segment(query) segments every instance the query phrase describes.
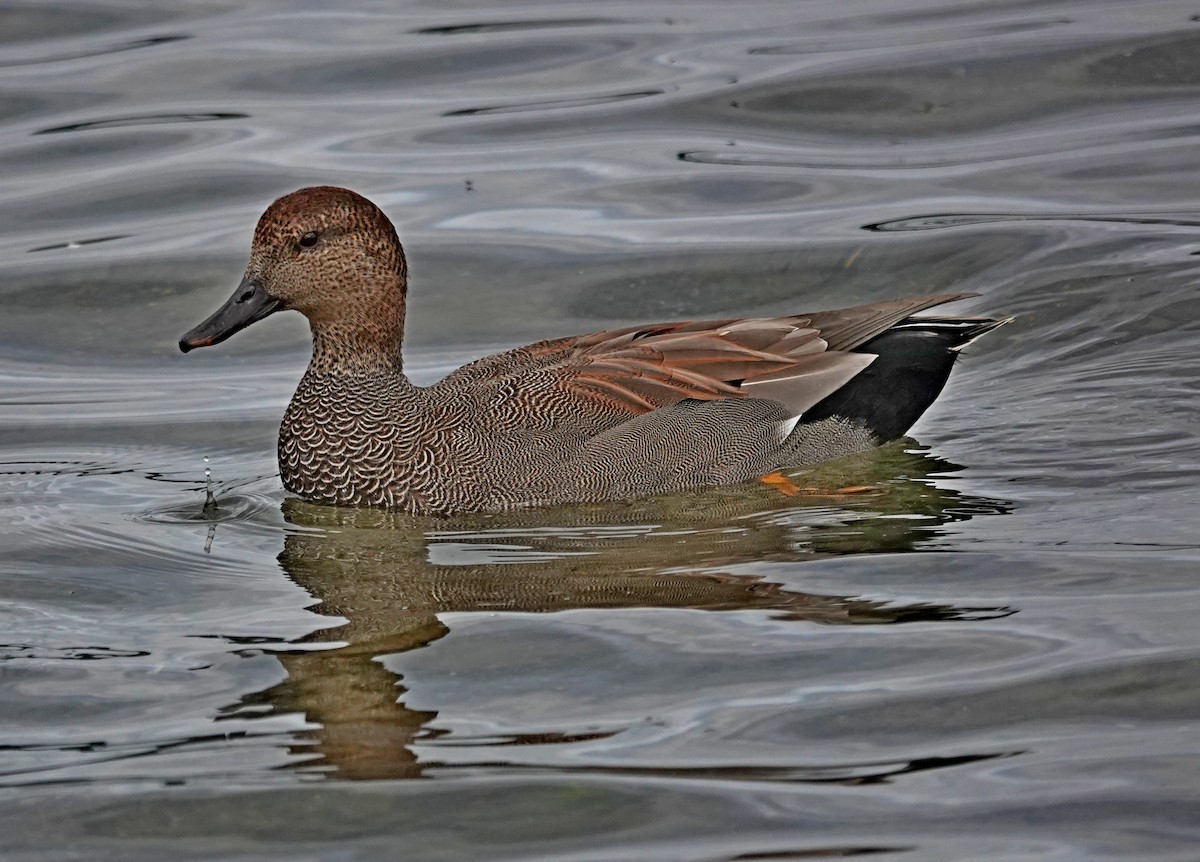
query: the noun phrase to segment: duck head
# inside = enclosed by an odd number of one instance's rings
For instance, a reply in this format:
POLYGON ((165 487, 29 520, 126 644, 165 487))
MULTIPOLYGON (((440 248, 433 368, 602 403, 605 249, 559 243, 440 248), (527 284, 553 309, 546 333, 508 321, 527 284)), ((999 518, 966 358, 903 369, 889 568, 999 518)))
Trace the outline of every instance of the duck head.
POLYGON ((255 230, 249 262, 243 278, 229 299, 211 316, 183 336, 179 342, 180 351, 214 345, 280 309, 298 310, 309 320, 314 340, 314 358, 322 357, 335 364, 340 359, 399 358, 405 306, 407 268, 401 244, 391 222, 378 207, 360 195, 343 188, 326 186, 301 189, 276 200, 262 215, 255 230))

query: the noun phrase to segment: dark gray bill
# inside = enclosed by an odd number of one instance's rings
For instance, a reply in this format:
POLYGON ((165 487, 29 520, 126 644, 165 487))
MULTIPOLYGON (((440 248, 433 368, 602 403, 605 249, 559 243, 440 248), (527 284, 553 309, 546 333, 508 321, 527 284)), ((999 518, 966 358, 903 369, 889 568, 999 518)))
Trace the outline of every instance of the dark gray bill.
POLYGON ((185 353, 195 348, 209 346, 222 342, 237 332, 269 315, 280 308, 281 302, 269 294, 257 280, 244 278, 232 295, 214 314, 185 334, 179 341, 179 349, 185 353))

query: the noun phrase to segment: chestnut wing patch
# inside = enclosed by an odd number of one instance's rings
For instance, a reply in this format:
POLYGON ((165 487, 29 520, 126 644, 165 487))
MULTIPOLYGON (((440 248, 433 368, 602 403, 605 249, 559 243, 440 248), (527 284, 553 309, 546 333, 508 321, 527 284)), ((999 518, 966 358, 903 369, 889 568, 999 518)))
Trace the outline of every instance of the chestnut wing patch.
POLYGON ((553 369, 565 394, 599 402, 635 416, 686 399, 708 400, 732 397, 757 397, 781 402, 795 417, 842 386, 875 360, 873 354, 848 352, 917 311, 970 294, 944 294, 881 302, 843 310, 785 317, 674 322, 616 329, 542 343, 529 348, 535 364, 553 369))

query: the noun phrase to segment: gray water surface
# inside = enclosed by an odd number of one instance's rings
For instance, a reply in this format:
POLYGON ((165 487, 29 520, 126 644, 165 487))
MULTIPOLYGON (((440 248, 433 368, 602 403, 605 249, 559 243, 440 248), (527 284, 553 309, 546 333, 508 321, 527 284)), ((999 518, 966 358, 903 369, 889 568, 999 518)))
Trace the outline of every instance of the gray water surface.
POLYGON ((0 816, 0 856, 15 862, 75 859, 756 860, 825 858, 1194 860, 1200 843, 1200 448, 1196 443, 1200 368, 1200 6, 1181 2, 571 2, 52 4, 28 1, 0 9, 0 816), (631 503, 433 521, 308 505, 283 494, 274 464, 274 430, 308 355, 301 319, 280 314, 217 348, 179 356, 177 337, 222 302, 240 276, 255 219, 273 197, 313 182, 347 185, 379 202, 398 224, 413 275, 405 362, 420 383, 497 347, 628 323, 695 317, 792 313, 940 290, 978 291, 955 310, 1017 318, 973 347, 910 440, 794 476, 799 495, 756 484, 631 503), (219 509, 205 513, 205 467, 211 468, 219 509))

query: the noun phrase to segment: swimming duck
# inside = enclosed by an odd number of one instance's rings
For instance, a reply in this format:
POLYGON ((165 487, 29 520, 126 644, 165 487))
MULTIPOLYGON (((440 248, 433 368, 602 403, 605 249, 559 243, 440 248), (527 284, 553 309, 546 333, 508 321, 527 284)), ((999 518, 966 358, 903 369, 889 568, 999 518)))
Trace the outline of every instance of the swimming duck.
POLYGON ((181 351, 212 345, 279 310, 299 310, 311 323, 312 358, 283 417, 277 443, 284 488, 314 503, 387 507, 422 516, 639 497, 703 486, 743 482, 877 446, 903 435, 939 394, 961 347, 1008 321, 987 318, 912 316, 923 310, 972 294, 954 293, 921 296, 786 317, 653 323, 548 340, 478 359, 429 387, 414 386, 404 374, 401 352, 408 270, 394 225, 376 205, 348 189, 324 186, 300 189, 273 202, 258 221, 244 278, 223 306, 179 340, 181 351))

